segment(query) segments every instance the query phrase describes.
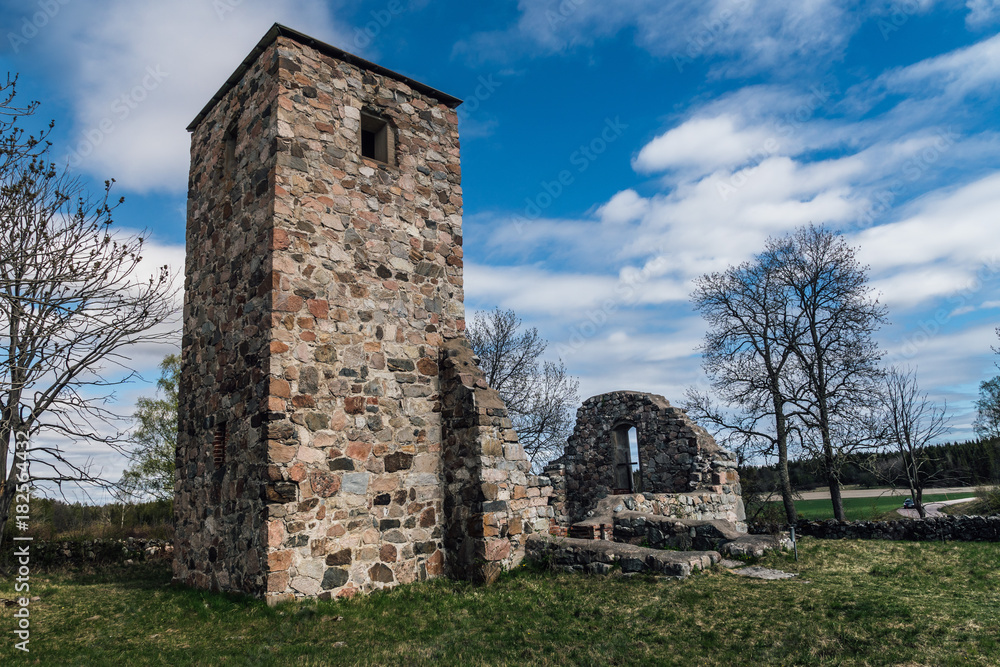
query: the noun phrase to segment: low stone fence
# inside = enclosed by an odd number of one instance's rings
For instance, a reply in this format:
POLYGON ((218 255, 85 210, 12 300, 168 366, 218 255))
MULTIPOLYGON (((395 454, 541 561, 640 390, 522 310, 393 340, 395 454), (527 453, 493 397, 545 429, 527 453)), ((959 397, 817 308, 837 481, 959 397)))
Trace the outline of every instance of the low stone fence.
POLYGON ((947 516, 922 519, 911 519, 887 521, 867 521, 841 522, 834 520, 818 521, 800 521, 796 526, 796 533, 801 536, 811 536, 824 539, 872 539, 910 541, 930 541, 935 540, 1000 542, 1000 515, 987 517, 981 516, 947 516))
POLYGON ((69 540, 55 541, 36 540, 17 544, 30 544, 31 566, 100 565, 150 560, 172 559, 174 550, 172 541, 133 538, 123 539, 69 540))

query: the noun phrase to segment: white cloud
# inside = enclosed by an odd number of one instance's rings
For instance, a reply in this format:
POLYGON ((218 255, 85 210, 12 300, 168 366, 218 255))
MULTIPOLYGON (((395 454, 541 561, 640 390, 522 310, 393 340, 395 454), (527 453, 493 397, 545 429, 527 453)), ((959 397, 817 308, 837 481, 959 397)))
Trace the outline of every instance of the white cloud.
POLYGON ((1000 81, 1000 35, 996 35, 978 43, 886 73, 877 82, 891 92, 912 94, 918 97, 927 97, 943 93, 945 98, 954 102, 960 102, 964 96, 971 92, 994 86, 1000 81))
POLYGON ((966 21, 969 28, 981 28, 1000 21, 1000 0, 967 0, 966 5, 969 11, 966 21))
POLYGON ((579 310, 596 306, 602 299, 613 297, 616 281, 613 276, 572 273, 555 273, 535 267, 500 267, 466 263, 464 272, 467 293, 474 295, 477 301, 515 310, 519 313, 544 313, 548 314, 579 310))
POLYGON ((952 192, 934 193, 917 202, 918 209, 905 219, 866 230, 856 237, 862 247, 862 259, 881 272, 903 268, 928 267, 944 261, 951 268, 961 268, 966 275, 973 276, 981 266, 1000 266, 1000 225, 996 224, 1000 208, 1000 173, 994 173, 952 192))
POLYGON ((682 72, 692 62, 717 56, 731 57, 730 61, 719 66, 717 74, 738 75, 762 71, 794 70, 811 60, 838 57, 858 23, 843 3, 832 0, 707 0, 696 4, 682 0, 619 0, 613 3, 599 3, 582 0, 519 0, 519 22, 505 30, 477 34, 457 46, 456 50, 483 59, 503 59, 528 51, 558 52, 584 45, 628 29, 635 30, 637 44, 655 55, 671 58, 682 72))
POLYGON ((728 168, 745 164, 775 152, 779 145, 773 133, 762 128, 738 127, 739 119, 727 114, 712 118, 694 118, 657 137, 643 148, 633 164, 638 171, 647 173, 679 168, 697 169, 702 173, 709 173, 720 168, 728 168))
POLYGON ((629 189, 616 194, 611 200, 599 208, 597 213, 603 223, 620 224, 631 222, 640 218, 648 210, 649 202, 638 194, 635 190, 629 189))
POLYGON ((494 249, 519 249, 535 262, 529 269, 477 266, 471 272, 467 294, 501 300, 507 307, 528 309, 530 322, 547 321, 553 344, 565 352, 570 371, 581 375, 584 396, 625 387, 662 393, 676 400, 685 385, 698 382, 697 344, 703 325, 686 304, 694 277, 747 259, 762 248, 766 239, 813 221, 845 232, 849 244, 860 247, 860 261, 871 266, 870 281, 897 322, 878 334, 894 360, 919 364, 922 381, 935 398, 959 404, 957 434, 968 434, 968 405, 996 338, 987 311, 1000 280, 1000 165, 995 134, 981 128, 992 120, 997 37, 981 43, 886 73, 875 84, 838 93, 834 88, 797 92, 788 86, 751 86, 692 109, 639 151, 633 165, 638 173, 658 176, 624 189, 592 209, 593 220, 538 220, 518 235, 501 221, 490 226, 494 249), (634 298, 602 317, 600 301, 625 279, 642 270, 643 281, 634 298), (595 273, 581 276, 580 266, 595 273))
POLYGON ((99 178, 114 177, 129 190, 183 192, 186 187, 190 142, 186 127, 275 21, 302 28, 321 39, 352 44, 331 20, 327 4, 319 0, 294 1, 290 0, 177 0, 166 4, 115 0, 102 3, 67 3, 38 39, 38 49, 61 64, 51 69, 64 77, 60 83, 74 106, 76 121, 69 156, 83 170, 99 178))

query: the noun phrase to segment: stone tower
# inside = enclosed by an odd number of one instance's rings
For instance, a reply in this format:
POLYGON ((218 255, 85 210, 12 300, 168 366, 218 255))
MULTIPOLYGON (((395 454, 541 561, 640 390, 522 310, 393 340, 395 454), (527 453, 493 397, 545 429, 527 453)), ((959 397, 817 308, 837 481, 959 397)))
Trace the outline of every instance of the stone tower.
POLYGON ((547 480, 532 477, 500 398, 487 387, 464 338, 462 204, 456 98, 276 24, 191 124, 192 142, 188 206, 186 288, 175 511, 175 580, 199 587, 240 591, 277 601, 295 596, 340 596, 444 574, 487 580, 523 554, 522 535, 547 528, 547 480))

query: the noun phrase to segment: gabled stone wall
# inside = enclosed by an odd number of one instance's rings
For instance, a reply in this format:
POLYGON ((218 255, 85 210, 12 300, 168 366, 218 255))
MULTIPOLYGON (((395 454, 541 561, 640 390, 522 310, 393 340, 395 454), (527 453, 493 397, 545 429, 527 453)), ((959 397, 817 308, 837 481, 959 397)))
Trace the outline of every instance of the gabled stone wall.
MULTIPOLYGON (((744 518, 735 456, 717 445, 709 433, 689 419, 683 410, 672 407, 664 397, 646 393, 619 391, 593 397, 585 401, 578 411, 576 427, 563 456, 554 463, 565 465, 565 500, 556 497, 555 502, 564 502, 570 522, 582 520, 605 497, 622 494, 641 495, 665 508, 670 502, 662 494, 705 495, 712 506, 703 508, 706 513, 744 518), (620 433, 633 426, 637 434, 641 489, 620 488, 615 468, 619 461, 620 433)), ((694 502, 679 498, 677 509, 687 508, 694 502)), ((695 514, 699 504, 705 506, 703 498, 695 504, 695 514)))

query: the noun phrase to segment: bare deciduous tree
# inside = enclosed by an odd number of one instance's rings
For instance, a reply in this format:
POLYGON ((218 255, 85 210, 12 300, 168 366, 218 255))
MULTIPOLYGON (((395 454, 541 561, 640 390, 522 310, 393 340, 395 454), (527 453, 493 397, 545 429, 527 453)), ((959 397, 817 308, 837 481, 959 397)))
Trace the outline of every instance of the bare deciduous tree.
POLYGON ((704 368, 711 381, 713 390, 735 413, 715 404, 709 395, 689 389, 685 406, 695 420, 711 426, 721 440, 745 457, 754 452, 776 456, 780 490, 787 520, 795 524, 797 515, 788 473, 789 435, 793 427, 789 413, 793 411, 794 384, 789 382, 789 365, 793 360, 793 351, 787 340, 796 338, 799 322, 788 306, 787 294, 776 280, 779 268, 774 262, 774 255, 768 250, 754 259, 720 273, 707 274, 698 279, 692 297, 695 306, 710 326, 702 346, 704 368))
POLYGON ((845 455, 871 444, 855 427, 864 416, 864 405, 878 376, 879 351, 870 336, 884 320, 885 310, 869 295, 865 269, 857 264, 854 251, 837 235, 821 227, 809 225, 783 238, 768 240, 764 250, 751 261, 698 279, 692 299, 710 326, 702 347, 704 367, 715 392, 734 414, 713 407, 709 396, 690 393, 688 405, 694 416, 716 427, 723 436, 777 457, 782 495, 788 521, 796 518, 787 468, 788 452, 792 438, 823 462, 836 518, 844 518, 838 474, 845 455))
POLYGON ((922 501, 923 492, 937 467, 927 454, 927 446, 949 431, 946 405, 939 407, 928 399, 927 393, 920 393, 915 371, 905 371, 893 366, 886 374, 880 398, 880 408, 876 413, 878 418, 874 425, 878 439, 899 454, 903 476, 908 484, 915 507, 921 517, 927 516, 922 501))
POLYGON ((497 391, 504 402, 521 444, 536 470, 562 453, 567 438, 573 427, 578 398, 578 382, 568 375, 562 362, 540 361, 547 344, 535 328, 523 329, 521 321, 513 311, 497 309, 476 315, 466 334, 491 387, 497 391))
POLYGON ((886 309, 873 296, 867 282, 867 269, 856 260, 856 250, 837 234, 820 226, 811 225, 799 229, 774 246, 775 260, 781 274, 779 280, 789 293, 791 309, 801 321, 801 331, 788 342, 796 357, 795 369, 802 377, 802 392, 795 402, 804 427, 802 443, 821 461, 830 491, 835 519, 845 520, 841 493, 840 470, 846 456, 873 445, 859 428, 878 388, 881 353, 871 336, 886 321, 886 309))
MULTIPOLYGON (((8 519, 20 471, 11 464, 15 440, 31 440, 29 484, 70 482, 104 484, 86 464, 74 463, 64 446, 85 441, 120 447, 119 434, 107 435, 107 428, 119 418, 108 407, 110 388, 132 377, 128 349, 134 345, 167 338, 172 332, 157 330, 173 313, 173 290, 166 266, 147 279, 139 277, 143 238, 113 233, 112 212, 122 201, 110 201, 111 182, 106 182, 102 196, 90 199, 80 182, 45 160, 51 144, 36 137, 26 137, 18 127, 16 113, 0 129, 0 291, 0 473, 0 535, 8 519)), ((33 105, 19 112, 31 114, 33 105)))

